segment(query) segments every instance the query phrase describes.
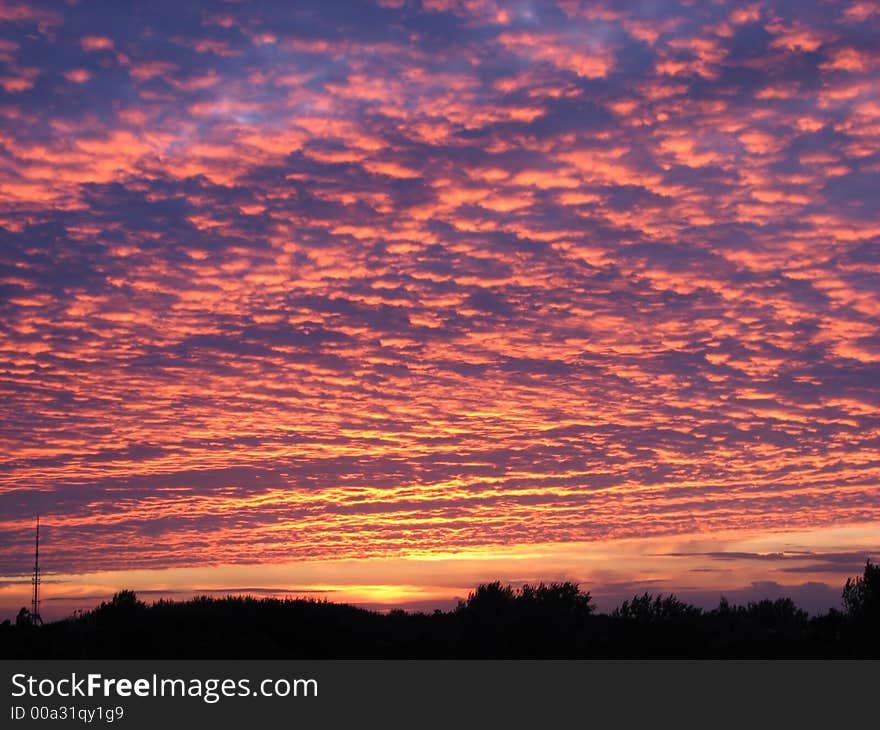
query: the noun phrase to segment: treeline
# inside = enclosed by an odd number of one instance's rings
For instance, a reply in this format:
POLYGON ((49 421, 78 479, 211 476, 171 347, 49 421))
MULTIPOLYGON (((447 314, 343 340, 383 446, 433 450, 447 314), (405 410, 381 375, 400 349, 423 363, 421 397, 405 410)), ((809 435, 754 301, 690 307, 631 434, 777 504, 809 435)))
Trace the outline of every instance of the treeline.
POLYGON ((515 589, 497 582, 478 586, 454 611, 433 613, 373 612, 349 605, 315 600, 199 597, 185 602, 159 601, 148 606, 131 591, 122 591, 90 612, 41 626, 33 626, 25 608, 16 621, 0 624, 0 657, 5 658, 604 658, 785 658, 880 657, 880 567, 868 561, 863 576, 848 580, 843 590, 844 610, 810 617, 789 599, 765 600, 734 607, 723 599, 717 608, 705 611, 671 596, 642 595, 625 602, 609 614, 597 614, 590 594, 571 582, 542 584, 515 589))

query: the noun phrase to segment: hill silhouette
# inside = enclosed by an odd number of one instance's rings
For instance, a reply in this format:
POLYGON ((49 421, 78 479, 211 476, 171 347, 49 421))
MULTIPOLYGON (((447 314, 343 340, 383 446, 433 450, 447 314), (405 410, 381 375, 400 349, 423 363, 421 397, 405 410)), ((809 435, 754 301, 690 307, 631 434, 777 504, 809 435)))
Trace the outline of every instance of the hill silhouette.
POLYGON ((497 582, 480 585, 451 612, 410 613, 399 610, 382 613, 324 600, 239 597, 199 597, 183 602, 161 600, 148 606, 131 591, 123 591, 91 611, 40 626, 33 625, 25 608, 14 622, 0 624, 0 658, 300 658, 319 659, 350 658, 785 658, 880 657, 880 567, 867 561, 863 575, 848 580, 843 590, 844 610, 810 617, 789 599, 764 600, 733 607, 723 598, 717 608, 705 611, 671 596, 644 594, 625 601, 609 614, 597 614, 590 594, 571 582, 525 585, 517 589, 497 582))

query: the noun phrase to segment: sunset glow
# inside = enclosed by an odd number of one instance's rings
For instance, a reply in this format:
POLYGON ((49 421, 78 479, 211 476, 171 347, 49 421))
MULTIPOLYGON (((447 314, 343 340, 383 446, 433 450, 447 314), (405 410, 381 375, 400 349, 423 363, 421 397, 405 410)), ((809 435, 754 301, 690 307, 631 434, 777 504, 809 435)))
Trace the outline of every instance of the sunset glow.
POLYGON ((819 609, 838 601, 841 583, 880 550, 880 2, 501 2, 473 0, 238 3, 20 3, 1 0, 0 22, 0 619, 28 602, 35 516, 43 523, 45 615, 88 607, 122 587, 170 597, 210 591, 337 597, 371 605, 442 606, 482 581, 576 580, 608 602, 647 588, 715 600, 722 593, 752 597, 779 588, 819 609))

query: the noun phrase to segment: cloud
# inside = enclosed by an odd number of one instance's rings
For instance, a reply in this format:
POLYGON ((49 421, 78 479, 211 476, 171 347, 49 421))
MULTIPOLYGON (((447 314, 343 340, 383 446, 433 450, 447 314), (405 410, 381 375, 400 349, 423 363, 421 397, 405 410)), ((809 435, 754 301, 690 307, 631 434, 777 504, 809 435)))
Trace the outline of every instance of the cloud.
MULTIPOLYGON (((381 558, 479 546, 737 531, 772 531, 878 521, 878 225, 871 205, 877 184, 876 13, 819 3, 754 7, 559 3, 502 12, 494 3, 299 5, 266 2, 255 12, 229 3, 153 4, 137 26, 83 4, 41 2, 6 6, 0 15, 0 143, 4 160, 0 198, 0 504, 0 574, 20 575, 35 510, 46 515, 54 571, 287 559, 381 558)), ((795 564, 784 558, 738 556, 796 571, 852 564, 844 550, 795 564)))

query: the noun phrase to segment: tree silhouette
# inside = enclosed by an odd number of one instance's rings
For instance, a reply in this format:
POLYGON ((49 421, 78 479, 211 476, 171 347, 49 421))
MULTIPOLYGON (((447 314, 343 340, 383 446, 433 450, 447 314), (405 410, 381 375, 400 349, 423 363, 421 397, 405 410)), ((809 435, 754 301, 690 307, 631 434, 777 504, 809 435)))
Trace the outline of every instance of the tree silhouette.
POLYGON ((581 591, 578 584, 572 582, 552 583, 546 584, 542 582, 534 587, 528 584, 523 585, 517 598, 522 605, 531 608, 535 613, 553 615, 558 618, 567 617, 577 619, 581 619, 593 613, 594 609, 590 593, 581 591))
POLYGON ((845 635, 852 648, 851 653, 856 656, 865 657, 880 656, 880 566, 874 564, 868 559, 862 576, 848 579, 843 589, 842 596, 849 621, 845 628, 845 635))
POLYGON ((655 597, 647 592, 640 596, 636 596, 630 601, 625 601, 612 612, 612 616, 627 621, 645 623, 654 623, 673 620, 690 619, 700 615, 701 609, 680 601, 673 593, 665 598, 659 595, 655 597))
POLYGON ((459 603, 456 614, 461 626, 461 639, 465 654, 482 657, 537 657, 574 655, 585 631, 585 620, 594 612, 590 594, 580 591, 578 584, 570 582, 541 583, 535 586, 527 584, 518 589, 496 582, 481 585, 469 595, 467 601, 459 603))
POLYGON ((859 620, 871 619, 880 620, 880 566, 874 564, 868 559, 862 576, 847 579, 842 595, 845 607, 850 617, 859 620))
POLYGON ((497 617, 507 611, 512 607, 515 597, 514 589, 510 585, 504 586, 499 580, 494 582, 480 585, 469 594, 464 609, 476 615, 491 617, 497 617))
POLYGON ((631 657, 723 658, 880 657, 880 568, 868 560, 863 575, 848 580, 842 591, 846 612, 834 610, 812 618, 787 598, 733 605, 723 598, 715 610, 704 611, 671 595, 639 594, 607 614, 596 613, 590 594, 573 582, 528 583, 517 589, 497 581, 478 586, 453 611, 425 613, 396 610, 383 613, 325 600, 258 598, 249 596, 197 597, 187 601, 159 600, 147 606, 132 590, 122 590, 92 610, 34 627, 28 609, 23 607, 15 621, 0 622, 0 657, 8 659, 173 658, 377 659, 454 658, 624 658, 631 657))

